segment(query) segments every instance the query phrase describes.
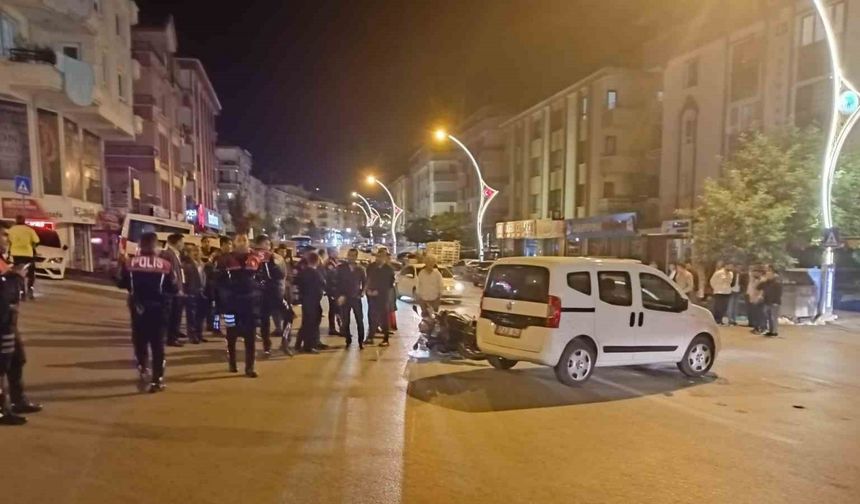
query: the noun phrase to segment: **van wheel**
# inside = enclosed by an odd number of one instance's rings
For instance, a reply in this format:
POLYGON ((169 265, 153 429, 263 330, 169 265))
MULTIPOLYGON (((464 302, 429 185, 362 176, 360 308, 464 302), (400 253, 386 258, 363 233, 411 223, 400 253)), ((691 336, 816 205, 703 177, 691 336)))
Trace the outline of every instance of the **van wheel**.
POLYGON ((494 369, 507 370, 512 368, 519 362, 515 360, 510 360, 502 357, 496 356, 488 356, 487 359, 491 365, 494 369))
POLYGON ((686 375, 692 377, 699 377, 708 372, 714 363, 715 351, 713 342, 708 336, 700 335, 693 339, 685 352, 683 360, 677 363, 679 370, 686 375))
POLYGON ((582 384, 589 379, 593 371, 596 359, 595 351, 591 346, 581 339, 577 339, 568 344, 555 367, 555 373, 558 380, 564 384, 570 386, 577 386, 582 384))

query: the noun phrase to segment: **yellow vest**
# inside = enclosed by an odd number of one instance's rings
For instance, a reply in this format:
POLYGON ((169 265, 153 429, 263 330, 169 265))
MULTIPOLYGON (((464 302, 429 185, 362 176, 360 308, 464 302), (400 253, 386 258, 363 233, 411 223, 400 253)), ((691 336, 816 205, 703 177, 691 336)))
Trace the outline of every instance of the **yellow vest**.
POLYGON ((39 238, 37 234, 31 227, 24 225, 14 225, 9 229, 8 234, 10 242, 10 252, 13 257, 34 257, 34 246, 39 244, 39 238))

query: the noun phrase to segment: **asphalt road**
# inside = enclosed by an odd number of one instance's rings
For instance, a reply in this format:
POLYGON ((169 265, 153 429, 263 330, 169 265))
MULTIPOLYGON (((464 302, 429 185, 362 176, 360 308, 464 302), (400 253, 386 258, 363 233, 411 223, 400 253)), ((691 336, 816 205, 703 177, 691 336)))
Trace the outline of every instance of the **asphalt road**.
MULTIPOLYGON (((549 369, 522 365, 506 373, 475 362, 408 362, 406 351, 413 341, 414 320, 406 307, 399 312, 400 332, 389 349, 336 349, 317 356, 277 357, 259 364, 260 379, 227 374, 222 341, 168 350, 168 391, 153 395, 136 393, 123 297, 109 290, 43 282, 44 297, 23 307, 23 332, 28 340, 27 390, 47 408, 23 427, 0 429, 0 484, 4 502, 27 503, 506 503, 758 503, 860 503, 860 332, 842 327, 785 327, 777 339, 758 338, 739 328, 724 331, 724 347, 709 378, 689 381, 672 366, 600 369, 586 387, 572 390, 557 383, 549 369)), ((474 310, 478 299, 473 291, 460 310, 474 310)))

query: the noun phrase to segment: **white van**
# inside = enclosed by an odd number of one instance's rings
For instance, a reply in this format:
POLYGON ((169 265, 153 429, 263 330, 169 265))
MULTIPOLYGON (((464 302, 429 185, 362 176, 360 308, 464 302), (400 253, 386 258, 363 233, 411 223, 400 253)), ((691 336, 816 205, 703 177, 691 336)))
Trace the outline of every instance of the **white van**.
POLYGON ((194 226, 189 223, 182 222, 151 216, 139 214, 127 214, 122 227, 120 247, 121 251, 130 256, 136 255, 138 248, 138 244, 141 234, 148 232, 154 232, 158 235, 159 243, 163 246, 167 238, 170 234, 177 233, 191 236, 194 234, 194 226))
POLYGON ((556 257, 518 257, 501 259, 490 269, 481 303, 481 311, 477 326, 478 348, 490 356, 489 361, 496 369, 510 369, 520 360, 554 367, 558 379, 568 385, 577 385, 587 381, 596 367, 675 362, 683 373, 692 376, 701 376, 710 369, 720 349, 718 329, 710 312, 691 303, 662 272, 633 260, 556 257))

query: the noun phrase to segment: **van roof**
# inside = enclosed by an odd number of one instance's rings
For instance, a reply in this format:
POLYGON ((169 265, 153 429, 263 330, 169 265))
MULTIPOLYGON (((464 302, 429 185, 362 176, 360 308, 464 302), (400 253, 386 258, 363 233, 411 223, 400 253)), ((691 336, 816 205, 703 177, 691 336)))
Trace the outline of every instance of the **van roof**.
POLYGON ((511 257, 501 258, 493 265, 512 264, 517 264, 541 266, 568 265, 619 265, 642 264, 640 260, 596 257, 575 257, 553 256, 534 256, 528 257, 525 256, 521 257, 511 257))

